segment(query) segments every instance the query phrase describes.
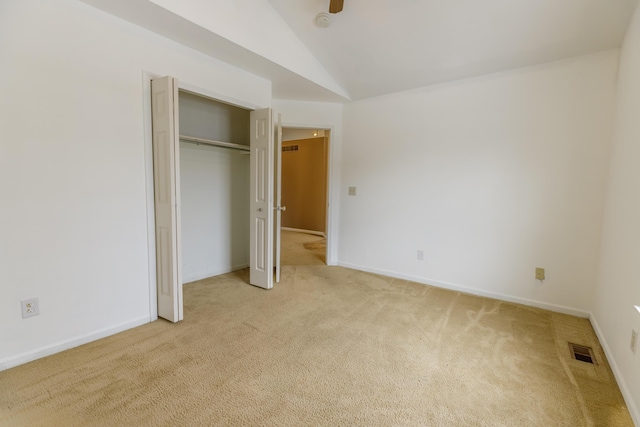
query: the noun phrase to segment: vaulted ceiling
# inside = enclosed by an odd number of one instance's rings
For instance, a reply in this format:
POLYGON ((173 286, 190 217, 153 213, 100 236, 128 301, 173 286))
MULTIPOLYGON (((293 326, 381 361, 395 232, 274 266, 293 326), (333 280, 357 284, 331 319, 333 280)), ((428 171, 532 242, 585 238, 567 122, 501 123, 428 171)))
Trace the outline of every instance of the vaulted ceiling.
POLYGON ((331 27, 321 29, 313 23, 318 12, 328 11, 329 0, 268 0, 312 53, 354 100, 387 93, 592 53, 619 47, 637 0, 362 0, 345 0, 343 12, 333 15, 331 27))
POLYGON ((329 10, 329 0, 81 0, 193 48, 272 81, 274 98, 320 101, 340 101, 364 98, 603 51, 620 47, 637 0, 344 0, 344 11, 331 16, 333 22, 327 29, 315 25, 316 15, 329 10))

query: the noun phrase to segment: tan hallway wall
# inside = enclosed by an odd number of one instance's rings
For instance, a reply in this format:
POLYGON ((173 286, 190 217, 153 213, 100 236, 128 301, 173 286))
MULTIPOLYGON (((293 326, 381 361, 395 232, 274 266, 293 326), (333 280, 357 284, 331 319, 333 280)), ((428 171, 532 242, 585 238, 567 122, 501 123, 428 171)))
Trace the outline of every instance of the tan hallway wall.
POLYGON ((326 136, 315 138, 288 141, 283 142, 282 163, 282 203, 287 209, 282 216, 282 226, 290 228, 315 231, 326 233, 326 228, 327 140, 326 136), (298 150, 291 150, 293 146, 298 146, 298 150))

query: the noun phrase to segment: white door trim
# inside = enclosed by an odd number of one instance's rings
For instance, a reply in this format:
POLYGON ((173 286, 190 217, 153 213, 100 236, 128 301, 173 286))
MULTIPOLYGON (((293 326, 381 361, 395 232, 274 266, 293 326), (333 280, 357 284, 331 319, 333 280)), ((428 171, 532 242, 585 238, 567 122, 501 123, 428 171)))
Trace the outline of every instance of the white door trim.
POLYGON ((147 220, 147 243, 148 265, 148 274, 149 280, 148 284, 150 321, 158 320, 157 299, 156 255, 155 226, 154 178, 153 173, 153 151, 152 128, 151 89, 151 80, 162 76, 151 72, 143 71, 142 75, 143 81, 143 110, 145 174, 146 206, 147 220))
POLYGON ((275 125, 274 157, 275 165, 275 174, 274 178, 275 188, 275 228, 274 232, 275 246, 274 260, 275 270, 275 282, 279 284, 281 277, 281 229, 282 209, 287 209, 282 207, 282 133, 281 114, 278 114, 277 126, 275 125))

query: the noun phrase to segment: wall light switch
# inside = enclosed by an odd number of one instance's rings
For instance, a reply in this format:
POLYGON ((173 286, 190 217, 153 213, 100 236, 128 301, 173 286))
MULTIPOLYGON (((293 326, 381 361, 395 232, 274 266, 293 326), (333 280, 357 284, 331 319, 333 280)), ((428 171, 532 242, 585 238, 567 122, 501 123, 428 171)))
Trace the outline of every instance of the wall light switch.
POLYGON ((355 186, 351 186, 349 187, 348 188, 348 195, 351 196, 356 196, 356 188, 355 186))
POLYGON ((635 354, 636 352, 638 337, 638 333, 634 330, 632 330, 632 333, 630 347, 631 351, 635 354))

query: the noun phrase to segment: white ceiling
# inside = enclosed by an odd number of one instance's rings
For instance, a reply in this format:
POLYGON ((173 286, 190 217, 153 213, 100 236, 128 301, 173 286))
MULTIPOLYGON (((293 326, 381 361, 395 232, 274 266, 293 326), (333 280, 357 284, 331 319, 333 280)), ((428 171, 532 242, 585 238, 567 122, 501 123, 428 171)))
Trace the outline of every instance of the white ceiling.
MULTIPOLYGON (((328 11, 329 0, 267 0, 329 73, 348 93, 351 99, 360 99, 433 84, 598 52, 620 47, 630 18, 638 0, 344 0, 344 11, 332 16, 333 22, 329 28, 319 28, 313 23, 317 13, 328 11)), ((274 98, 280 97, 274 86, 274 98)))
POLYGON ((604 51, 620 47, 627 27, 638 0, 344 0, 344 11, 334 15, 330 28, 320 28, 313 23, 318 13, 328 11, 330 0, 80 0, 86 3, 242 69, 271 81, 273 98, 318 101, 342 102, 349 99, 356 100, 491 73, 604 51))

